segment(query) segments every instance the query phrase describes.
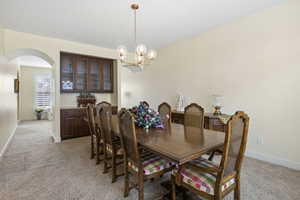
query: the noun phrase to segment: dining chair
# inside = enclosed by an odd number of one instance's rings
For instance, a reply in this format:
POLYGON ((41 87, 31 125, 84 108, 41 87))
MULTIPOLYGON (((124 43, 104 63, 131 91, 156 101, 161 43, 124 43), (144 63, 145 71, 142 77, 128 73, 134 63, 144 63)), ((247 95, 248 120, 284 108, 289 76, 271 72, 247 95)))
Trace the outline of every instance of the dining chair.
POLYGON ((105 106, 100 108, 99 112, 100 120, 100 128, 102 135, 103 133, 104 145, 104 169, 103 173, 107 173, 108 169, 112 168, 112 184, 116 181, 118 177, 124 175, 122 174, 117 174, 117 167, 123 163, 122 158, 123 160, 123 150, 121 147, 121 143, 119 137, 115 136, 115 135, 112 130, 111 125, 112 111, 112 107, 110 106, 105 106))
POLYGON ((134 188, 138 189, 138 194, 139 200, 144 200, 144 181, 150 180, 154 178, 159 177, 172 169, 173 163, 166 160, 144 148, 138 146, 137 136, 133 117, 131 113, 125 109, 123 109, 118 113, 119 121, 119 125, 120 131, 121 141, 124 151, 124 168, 125 178, 124 182, 125 184, 124 193, 124 197, 128 197, 130 190, 134 188), (136 177, 138 181, 130 183, 130 174, 136 177))
POLYGON ((103 101, 101 102, 96 104, 96 112, 97 110, 96 114, 98 115, 101 107, 107 107, 111 106, 111 104, 105 101, 103 101))
POLYGON ((149 108, 150 106, 148 102, 146 101, 144 101, 140 102, 145 106, 149 108))
POLYGON ((158 107, 158 111, 162 122, 165 127, 169 126, 171 123, 171 106, 167 103, 165 102, 161 104, 158 107))
POLYGON ((184 126, 188 126, 202 128, 203 130, 204 126, 204 109, 199 105, 195 103, 193 103, 184 108, 184 126))
POLYGON ((199 158, 182 166, 175 170, 173 170, 172 179, 172 199, 176 200, 176 193, 175 191, 176 185, 181 186, 204 198, 212 200, 221 200, 228 194, 234 190, 234 200, 240 200, 240 175, 247 141, 249 122, 249 117, 243 112, 239 111, 234 114, 227 123, 224 145, 224 150, 221 161, 219 164, 213 162, 203 158, 199 158))
MULTIPOLYGON (((100 120, 99 113, 100 108, 108 106, 112 105, 111 104, 105 101, 102 101, 94 106, 93 104, 94 109, 93 110, 93 115, 92 115, 91 116, 93 123, 93 125, 96 129, 98 134, 94 136, 93 144, 95 147, 93 150, 96 148, 96 153, 92 152, 95 154, 96 154, 96 164, 99 164, 101 161, 100 156, 104 154, 104 142, 100 127, 99 126, 97 120, 100 120)), ((92 105, 91 103, 90 105, 92 105)), ((92 111, 91 113, 92 114, 92 111)))
MULTIPOLYGON (((95 152, 95 144, 97 144, 97 138, 99 137, 100 131, 98 127, 96 126, 95 119, 95 106, 91 104, 88 104, 86 108, 86 113, 87 119, 89 130, 91 137, 91 159, 93 159, 94 158, 96 153, 95 152)), ((97 153, 97 157, 98 159, 98 155, 97 153)), ((97 159, 96 164, 98 161, 97 159)))

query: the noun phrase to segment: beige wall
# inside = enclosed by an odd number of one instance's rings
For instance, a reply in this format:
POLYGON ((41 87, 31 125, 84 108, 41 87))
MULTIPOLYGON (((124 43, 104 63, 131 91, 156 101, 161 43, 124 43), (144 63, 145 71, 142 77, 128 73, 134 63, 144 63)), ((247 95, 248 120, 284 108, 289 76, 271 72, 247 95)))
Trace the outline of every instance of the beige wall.
POLYGON ((1 26, 0 24, 0 55, 4 55, 4 30, 1 26))
MULTIPOLYGON (((60 114, 59 116, 60 107, 69 106, 75 106, 74 96, 68 95, 60 95, 59 81, 60 73, 59 65, 60 59, 60 51, 89 55, 107 58, 115 59, 117 58, 117 54, 115 50, 103 48, 91 45, 68 41, 64 40, 45 37, 35 35, 26 33, 23 33, 5 29, 4 33, 5 35, 4 39, 5 53, 7 57, 10 57, 16 50, 21 49, 34 49, 42 52, 48 55, 54 61, 53 70, 53 76, 55 79, 55 88, 56 86, 55 95, 55 105, 54 109, 55 113, 55 117, 53 129, 53 134, 56 141, 60 141, 60 114)), ((100 99, 112 98, 107 96, 107 94, 103 95, 102 94, 100 99)), ((120 92, 120 87, 119 83, 116 92, 120 92)), ((117 102, 121 102, 120 98, 118 98, 117 102)))
POLYGON ((14 92, 14 80, 17 75, 17 66, 13 64, 9 64, 5 57, 3 55, 3 32, 0 26, 0 160, 3 155, 5 147, 13 134, 17 125, 17 96, 14 92))
POLYGON ((37 76, 52 76, 52 72, 51 68, 44 68, 25 66, 21 66, 20 69, 20 83, 19 104, 19 119, 22 120, 35 120, 36 116, 34 111, 36 107, 34 99, 35 99, 35 80, 37 76))
POLYGON ((188 98, 189 102, 196 102, 204 106, 206 111, 211 111, 211 94, 223 94, 225 98, 223 112, 228 113, 233 113, 237 110, 244 110, 251 116, 248 149, 248 155, 262 159, 300 169, 299 143, 300 139, 300 105, 300 85, 299 81, 300 69, 300 1, 290 1, 289 2, 266 10, 255 15, 242 18, 234 22, 212 30, 194 38, 178 42, 159 51, 158 58, 154 64, 148 67, 144 72, 135 74, 123 69, 122 80, 122 102, 124 106, 132 106, 142 99, 147 100, 155 107, 164 100, 175 105, 176 95, 179 91, 188 98), (264 144, 257 144, 258 135, 262 137, 264 144))

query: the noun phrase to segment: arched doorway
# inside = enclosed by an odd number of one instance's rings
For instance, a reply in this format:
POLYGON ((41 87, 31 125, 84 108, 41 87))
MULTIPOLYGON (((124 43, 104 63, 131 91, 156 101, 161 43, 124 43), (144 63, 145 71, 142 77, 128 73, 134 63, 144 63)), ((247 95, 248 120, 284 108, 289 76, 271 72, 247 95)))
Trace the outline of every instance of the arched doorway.
MULTIPOLYGON (((48 108, 45 104, 44 93, 39 92, 35 91, 35 95, 32 100, 34 107, 32 105, 29 109, 27 108, 27 115, 22 116, 23 119, 20 118, 20 114, 21 108, 28 107, 28 106, 21 104, 22 102, 21 93, 18 94, 18 116, 20 120, 26 119, 30 119, 29 113, 31 108, 31 118, 35 117, 35 120, 37 115, 36 110, 37 110, 44 106, 43 111, 42 119, 48 119, 52 120, 49 132, 51 132, 55 140, 56 128, 56 122, 55 118, 56 113, 55 108, 56 95, 55 88, 55 61, 48 55, 40 50, 27 48, 17 49, 7 54, 6 57, 8 61, 14 63, 18 65, 18 78, 20 78, 21 69, 25 66, 30 67, 35 67, 31 66, 30 62, 25 62, 26 64, 24 65, 24 58, 26 58, 25 60, 34 61, 40 60, 39 64, 34 66, 37 67, 41 67, 42 63, 48 66, 48 67, 51 72, 51 77, 46 77, 45 73, 38 75, 38 79, 35 75, 35 79, 34 86, 36 88, 42 82, 46 83, 45 80, 50 79, 49 84, 50 82, 51 88, 49 95, 50 102, 48 108), (40 94, 39 98, 37 94, 40 94)), ((39 68, 38 72, 43 71, 39 68)), ((20 84, 20 88, 21 90, 22 81, 20 84)), ((27 100, 29 95, 25 94, 27 95, 27 100)), ((22 112, 25 110, 23 108, 22 112)), ((23 92, 24 94, 24 89, 23 92)))
POLYGON ((14 52, 9 52, 6 56, 6 58, 10 61, 11 61, 19 57, 24 56, 29 56, 27 55, 35 56, 39 57, 47 62, 52 66, 54 66, 55 63, 53 59, 49 56, 43 52, 39 50, 27 48, 23 48, 25 49, 19 49, 12 51, 14 52))

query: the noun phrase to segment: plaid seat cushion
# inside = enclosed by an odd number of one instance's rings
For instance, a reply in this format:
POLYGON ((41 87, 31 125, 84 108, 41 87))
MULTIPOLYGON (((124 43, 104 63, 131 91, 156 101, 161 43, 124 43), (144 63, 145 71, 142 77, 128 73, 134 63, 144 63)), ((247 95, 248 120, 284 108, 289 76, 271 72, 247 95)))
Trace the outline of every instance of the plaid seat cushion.
MULTIPOLYGON (((117 146, 117 153, 115 154, 119 155, 123 155, 124 151, 123 150, 120 146, 117 146)), ((106 149, 111 155, 112 153, 112 146, 108 144, 106 145, 106 149)))
MULTIPOLYGON (((173 166, 173 163, 161 158, 157 156, 158 157, 153 157, 147 160, 143 161, 143 166, 144 166, 143 170, 145 175, 149 175, 163 170, 169 168, 173 166)), ((128 166, 134 170, 138 172, 138 167, 134 166, 131 162, 128 162, 128 166)))
MULTIPOLYGON (((210 174, 202 172, 201 171, 191 167, 192 166, 187 165, 180 170, 180 173, 182 177, 182 181, 187 184, 200 191, 205 192, 212 195, 214 194, 214 190, 216 179, 216 177, 210 174)), ((223 191, 235 183, 235 179, 231 179, 223 185, 222 186, 221 190, 223 191)), ((201 163, 202 167, 203 166, 207 165, 207 163, 201 163)))
POLYGON ((205 168, 218 168, 219 166, 218 164, 214 162, 204 158, 201 157, 196 159, 192 161, 191 160, 191 164, 199 166, 205 168))

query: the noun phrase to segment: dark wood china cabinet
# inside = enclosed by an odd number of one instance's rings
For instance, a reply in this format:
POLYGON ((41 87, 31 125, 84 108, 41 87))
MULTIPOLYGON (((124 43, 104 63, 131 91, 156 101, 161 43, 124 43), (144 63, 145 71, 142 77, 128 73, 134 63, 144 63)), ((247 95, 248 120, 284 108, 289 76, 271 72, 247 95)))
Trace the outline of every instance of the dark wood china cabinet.
POLYGON ((60 85, 61 93, 113 93, 113 60, 109 59, 100 58, 69 53, 61 52, 60 57, 61 63, 61 83, 60 85))
POLYGON ((62 140, 67 139, 79 137, 86 136, 90 135, 88 127, 88 124, 84 121, 84 117, 86 117, 86 113, 84 108, 74 108, 72 109, 62 109, 60 110, 61 120, 61 138, 62 140))
MULTIPOLYGON (((61 131, 61 138, 62 140, 80 137, 85 136, 89 136, 90 134, 88 126, 86 119, 87 115, 86 114, 86 109, 84 108, 62 108, 60 111, 60 118, 61 127, 60 125, 61 131)), ((118 107, 116 106, 112 106, 112 112, 115 116, 118 112, 118 107)))

